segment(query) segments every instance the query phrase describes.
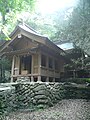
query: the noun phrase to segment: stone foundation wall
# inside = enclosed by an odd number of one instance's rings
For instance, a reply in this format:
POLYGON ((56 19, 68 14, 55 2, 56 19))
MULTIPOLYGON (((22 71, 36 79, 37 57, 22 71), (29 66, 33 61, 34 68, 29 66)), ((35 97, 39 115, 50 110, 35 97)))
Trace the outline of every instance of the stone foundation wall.
POLYGON ((16 100, 18 104, 16 105, 20 108, 28 108, 28 107, 41 105, 48 106, 53 106, 53 104, 57 102, 57 101, 62 99, 64 94, 63 95, 64 91, 64 88, 62 84, 56 83, 31 83, 29 84, 18 84, 15 86, 16 90, 15 88, 16 92, 15 90, 16 94, 16 100))
POLYGON ((54 103, 56 103, 62 99, 90 99, 90 87, 81 86, 74 84, 55 83, 35 83, 31 82, 33 83, 19 83, 14 85, 15 89, 12 89, 8 91, 0 91, 0 110, 2 114, 5 110, 7 112, 5 113, 19 109, 27 109, 34 110, 36 108, 51 106, 53 106, 54 103))

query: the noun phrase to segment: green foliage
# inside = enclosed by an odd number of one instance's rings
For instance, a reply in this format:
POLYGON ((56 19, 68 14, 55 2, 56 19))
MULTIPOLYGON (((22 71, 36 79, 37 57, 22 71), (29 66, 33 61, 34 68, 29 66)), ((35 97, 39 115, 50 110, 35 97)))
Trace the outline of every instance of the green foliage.
POLYGON ((32 11, 32 8, 33 10, 35 3, 34 5, 35 1, 36 0, 7 0, 9 1, 4 0, 0 0, 0 11, 1 15, 0 16, 1 16, 0 23, 1 32, 2 36, 0 36, 1 41, 3 39, 7 39, 9 40, 10 38, 8 36, 14 28, 15 27, 17 23, 18 17, 17 15, 21 14, 23 11, 25 12, 29 11, 28 12, 32 11))
POLYGON ((9 0, 8 1, 4 0, 0 0, 0 11, 2 15, 6 15, 6 14, 11 12, 12 11, 16 12, 17 11, 23 11, 23 9, 26 11, 32 10, 30 9, 34 7, 34 4, 35 0, 11 0, 13 1, 9 0))
POLYGON ((85 47, 87 50, 87 43, 89 43, 89 36, 90 38, 89 30, 90 32, 89 25, 90 21, 89 17, 90 13, 90 9, 87 3, 87 1, 83 1, 81 0, 77 7, 73 10, 72 16, 70 17, 69 24, 67 30, 68 28, 68 33, 67 33, 68 35, 67 39, 70 39, 78 45, 84 49, 85 47))
POLYGON ((55 31, 54 23, 52 14, 51 16, 49 15, 45 16, 40 14, 41 13, 36 12, 32 15, 30 15, 29 14, 28 19, 25 20, 25 23, 32 27, 34 29, 40 34, 50 38, 52 41, 52 36, 54 35, 55 31))
POLYGON ((66 40, 67 36, 66 32, 67 34, 66 29, 68 25, 68 19, 67 21, 66 16, 67 14, 69 9, 68 9, 64 11, 62 11, 60 10, 56 12, 54 16, 53 15, 54 19, 53 17, 54 25, 54 27, 55 31, 53 36, 52 37, 53 41, 62 40, 66 40))
POLYGON ((1 15, 3 16, 1 17, 6 19, 3 19, 0 22, 1 22, 0 25, 0 26, 2 30, 2 34, 3 32, 2 36, 0 36, 1 41, 2 39, 9 40, 10 38, 8 36, 14 29, 17 24, 21 22, 23 22, 29 25, 34 29, 40 33, 41 34, 47 36, 52 39, 53 35, 54 37, 55 30, 56 30, 54 26, 54 22, 53 17, 54 19, 55 15, 46 15, 46 16, 39 14, 41 13, 35 12, 33 13, 31 12, 34 8, 36 1, 37 0, 18 0, 20 1, 16 0, 14 1, 15 0, 9 1, 8 0, 7 5, 8 6, 6 9, 6 5, 4 5, 3 2, 3 0, 0 5, 2 6, 2 5, 3 3, 3 8, 1 6, 1 8, 0 12, 2 13, 1 15), (6 10, 7 8, 9 10, 6 10), (2 12, 2 8, 3 10, 2 12))
POLYGON ((90 78, 69 78, 67 79, 63 79, 62 82, 73 83, 82 84, 86 84, 87 82, 90 83, 90 78))
POLYGON ((69 16, 67 22, 67 26, 66 24, 64 28, 63 26, 63 30, 62 28, 59 32, 63 34, 60 34, 60 37, 64 40, 70 40, 81 48, 82 48, 88 52, 89 54, 90 47, 89 49, 90 44, 89 39, 90 41, 90 1, 86 0, 87 1, 81 0, 79 0, 78 5, 77 3, 77 7, 74 8, 73 11, 69 16))
POLYGON ((10 73, 11 67, 11 61, 5 58, 1 58, 3 59, 0 59, 0 82, 6 82, 6 81, 8 77, 6 76, 5 75, 5 71, 9 71, 10 73))
POLYGON ((67 64, 64 65, 66 66, 64 66, 66 70, 78 70, 79 68, 79 70, 83 68, 81 67, 85 67, 85 65, 83 59, 85 59, 85 56, 83 50, 77 47, 75 48, 74 48, 71 50, 67 52, 66 57, 72 60, 71 61, 71 62, 67 64))
POLYGON ((0 59, 0 69, 2 65, 3 67, 3 69, 8 70, 10 70, 11 66, 11 64, 10 60, 6 59, 7 58, 4 58, 0 59))

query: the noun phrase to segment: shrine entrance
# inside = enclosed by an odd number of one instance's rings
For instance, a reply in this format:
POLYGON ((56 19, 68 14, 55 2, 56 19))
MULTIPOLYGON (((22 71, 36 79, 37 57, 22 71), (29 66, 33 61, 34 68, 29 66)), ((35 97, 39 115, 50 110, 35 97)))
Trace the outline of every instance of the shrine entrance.
POLYGON ((32 60, 32 56, 30 55, 28 56, 21 56, 20 59, 20 69, 19 74, 31 74, 32 60))

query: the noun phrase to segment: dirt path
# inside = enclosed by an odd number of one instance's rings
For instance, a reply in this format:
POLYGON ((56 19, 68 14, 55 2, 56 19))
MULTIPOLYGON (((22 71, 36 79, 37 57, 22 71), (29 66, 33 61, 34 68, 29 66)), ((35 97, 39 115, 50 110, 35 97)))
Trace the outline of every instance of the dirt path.
POLYGON ((73 99, 75 100, 71 99, 70 99, 68 100, 63 100, 61 101, 53 107, 47 109, 35 111, 36 112, 28 112, 30 111, 24 112, 18 112, 12 113, 12 116, 11 114, 9 118, 8 116, 6 120, 90 120, 90 100, 76 99, 77 100, 73 99))

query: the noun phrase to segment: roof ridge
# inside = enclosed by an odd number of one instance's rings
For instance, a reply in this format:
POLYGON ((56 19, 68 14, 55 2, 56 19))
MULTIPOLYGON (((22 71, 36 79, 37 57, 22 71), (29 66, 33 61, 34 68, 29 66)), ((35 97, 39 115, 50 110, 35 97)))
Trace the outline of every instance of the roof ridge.
POLYGON ((25 27, 26 27, 32 31, 38 34, 39 34, 37 31, 25 23, 21 24, 21 23, 16 26, 22 27, 20 26, 25 27))
POLYGON ((27 24, 23 24, 27 27, 28 27, 28 28, 36 33, 38 33, 38 32, 28 25, 27 24))

